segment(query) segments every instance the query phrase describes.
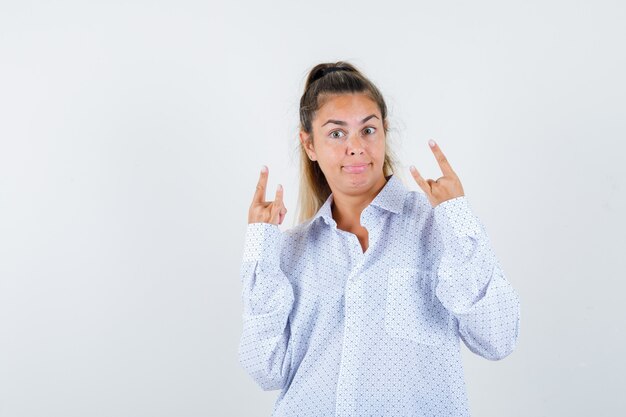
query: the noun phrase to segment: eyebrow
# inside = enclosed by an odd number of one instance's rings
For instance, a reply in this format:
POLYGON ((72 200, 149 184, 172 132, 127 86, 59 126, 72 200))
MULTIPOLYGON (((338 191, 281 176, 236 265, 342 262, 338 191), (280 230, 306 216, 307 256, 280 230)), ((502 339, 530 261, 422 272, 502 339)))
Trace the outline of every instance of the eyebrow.
MULTIPOLYGON (((332 123, 340 125, 347 125, 347 123, 343 121, 330 119, 322 125, 322 127, 329 123, 332 123)), ((368 116, 361 121, 361 124, 365 123, 365 122, 374 117, 377 118, 379 118, 374 114, 368 116)))

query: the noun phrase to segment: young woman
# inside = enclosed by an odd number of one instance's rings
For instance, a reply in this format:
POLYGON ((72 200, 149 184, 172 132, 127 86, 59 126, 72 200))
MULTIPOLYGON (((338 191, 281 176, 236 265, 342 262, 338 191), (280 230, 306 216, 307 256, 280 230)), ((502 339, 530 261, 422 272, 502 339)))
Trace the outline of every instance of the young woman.
POLYGON ((410 173, 424 193, 409 191, 395 174, 394 159, 385 141, 388 128, 386 105, 379 90, 353 65, 341 62, 316 65, 310 72, 300 104, 300 145, 301 149, 300 224, 285 232, 278 230, 287 212, 283 202, 283 189, 279 184, 274 201, 265 201, 268 169, 263 166, 250 209, 241 272, 243 310, 243 331, 238 351, 241 365, 264 390, 281 390, 274 407, 273 416, 425 416, 470 416, 460 352, 460 339, 473 352, 493 361, 504 358, 513 351, 519 334, 520 306, 518 294, 505 277, 482 224, 472 212, 459 178, 437 144, 430 140, 431 150, 443 174, 438 180, 425 180, 413 166, 410 173))

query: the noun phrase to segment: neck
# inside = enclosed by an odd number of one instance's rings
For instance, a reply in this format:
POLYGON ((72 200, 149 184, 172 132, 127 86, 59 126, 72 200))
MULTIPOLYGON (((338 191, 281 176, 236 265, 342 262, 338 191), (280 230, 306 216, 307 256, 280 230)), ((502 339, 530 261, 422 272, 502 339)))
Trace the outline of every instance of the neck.
POLYGON ((362 212, 373 200, 386 184, 387 180, 384 175, 381 177, 372 188, 365 193, 357 195, 350 195, 333 192, 333 203, 331 207, 334 219, 341 228, 345 230, 353 229, 361 227, 360 222, 360 217, 362 212))

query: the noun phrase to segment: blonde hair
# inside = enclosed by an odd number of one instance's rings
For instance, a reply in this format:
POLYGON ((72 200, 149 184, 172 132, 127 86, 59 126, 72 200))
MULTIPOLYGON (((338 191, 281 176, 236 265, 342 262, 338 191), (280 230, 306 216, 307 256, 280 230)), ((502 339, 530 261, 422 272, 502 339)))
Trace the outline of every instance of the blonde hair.
MULTIPOLYGON (((346 93, 364 93, 377 103, 380 110, 386 137, 389 130, 387 115, 387 106, 379 89, 354 66, 344 61, 339 61, 334 63, 322 63, 313 67, 308 74, 303 94, 300 100, 300 129, 310 135, 309 140, 313 140, 312 122, 315 117, 316 111, 323 106, 326 98, 331 95, 346 93)), ((297 223, 300 224, 312 218, 330 195, 331 190, 326 179, 317 162, 310 160, 301 142, 299 146, 300 160, 300 180, 297 210, 297 223)), ((396 170, 397 160, 387 140, 383 168, 384 176, 392 175, 396 170)))

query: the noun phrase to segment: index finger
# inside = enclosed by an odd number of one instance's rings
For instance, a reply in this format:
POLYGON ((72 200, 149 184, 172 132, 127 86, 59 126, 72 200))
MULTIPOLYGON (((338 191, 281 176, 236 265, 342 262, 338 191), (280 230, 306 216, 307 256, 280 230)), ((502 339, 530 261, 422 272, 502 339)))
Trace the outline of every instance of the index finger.
POLYGON ((429 144, 434 155, 441 169, 443 174, 446 175, 454 176, 456 175, 451 166, 449 162, 441 150, 439 146, 433 139, 429 140, 429 144))
POLYGON ((265 192, 267 183, 268 175, 268 167, 263 164, 261 171, 259 180, 257 184, 255 193, 253 198, 253 202, 261 203, 265 202, 265 192))

